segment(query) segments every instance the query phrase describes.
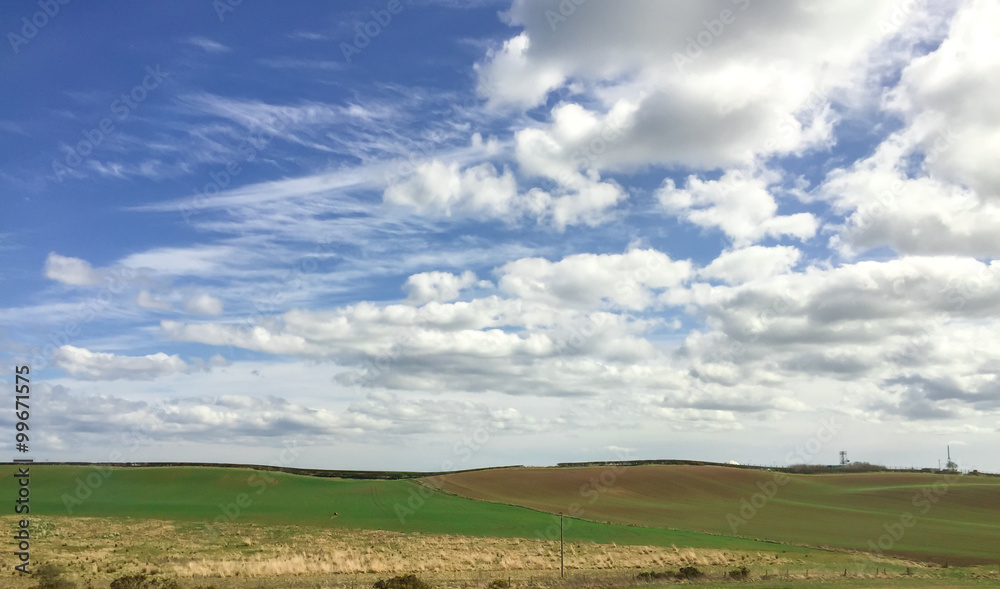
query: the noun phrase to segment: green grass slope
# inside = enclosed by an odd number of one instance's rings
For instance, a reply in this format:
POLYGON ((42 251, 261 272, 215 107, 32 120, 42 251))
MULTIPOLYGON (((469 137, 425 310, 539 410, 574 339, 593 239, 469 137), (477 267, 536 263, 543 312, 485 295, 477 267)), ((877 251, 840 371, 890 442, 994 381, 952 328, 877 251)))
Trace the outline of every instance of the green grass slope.
POLYGON ((432 484, 465 497, 524 506, 549 512, 572 511, 574 504, 586 519, 732 534, 779 541, 867 550, 871 540, 891 553, 953 563, 1000 563, 1000 478, 979 476, 953 476, 913 473, 869 473, 818 475, 787 475, 757 470, 707 466, 647 466, 628 467, 528 468, 450 474, 426 479, 432 484))
MULTIPOLYGON (((205 523, 236 521, 266 524, 293 524, 337 528, 504 537, 558 538, 558 518, 535 510, 467 499, 444 493, 434 492, 411 480, 351 480, 322 478, 231 468, 187 467, 127 468, 102 469, 78 466, 32 465, 31 470, 31 517, 50 515, 90 517, 146 518, 205 523)), ((566 540, 624 544, 755 550, 796 549, 767 543, 692 532, 623 525, 613 525, 567 519, 566 540)), ((0 495, 12 498, 16 496, 15 467, 0 466, 0 495)))

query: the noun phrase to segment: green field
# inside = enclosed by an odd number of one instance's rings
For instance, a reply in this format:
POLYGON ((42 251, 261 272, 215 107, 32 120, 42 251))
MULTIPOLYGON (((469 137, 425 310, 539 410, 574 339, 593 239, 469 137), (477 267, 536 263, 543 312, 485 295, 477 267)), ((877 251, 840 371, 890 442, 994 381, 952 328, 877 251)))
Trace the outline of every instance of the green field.
MULTIPOLYGON (((275 525, 304 525, 335 529, 356 529, 498 537, 558 538, 558 518, 535 510, 472 500, 432 491, 410 480, 380 480, 370 481, 322 478, 230 468, 174 467, 105 469, 103 474, 93 467, 33 465, 31 469, 31 514, 89 517, 144 518, 206 523, 231 521, 275 525), (88 477, 100 485, 86 486, 88 477)), ((600 523, 567 519, 565 535, 568 541, 744 550, 776 550, 776 544, 687 531, 600 523)), ((10 497, 15 496, 14 467, 0 467, 0 492, 10 497)), ((802 550, 794 547, 780 547, 790 551, 802 550)))
MULTIPOLYGON (((32 544, 36 561, 61 565, 81 587, 106 587, 117 577, 141 572, 180 580, 183 589, 213 585, 220 589, 341 587, 354 589, 390 575, 416 571, 443 589, 482 587, 491 579, 507 576, 526 589, 574 589, 597 586, 618 587, 634 585, 638 570, 673 570, 694 565, 705 572, 705 586, 724 581, 729 571, 746 565, 756 586, 953 587, 997 583, 1000 573, 990 556, 997 546, 997 479, 974 477, 951 479, 947 489, 890 552, 924 562, 874 557, 841 549, 872 533, 872 525, 898 521, 901 513, 916 509, 912 498, 934 481, 922 475, 877 474, 792 477, 739 531, 749 537, 732 536, 725 519, 775 473, 715 467, 629 467, 604 487, 580 487, 607 473, 602 468, 512 468, 450 474, 430 479, 339 479, 227 467, 181 466, 112 468, 36 464, 31 467, 32 544), (560 579, 559 511, 570 512, 582 505, 582 518, 565 518, 566 565, 576 578, 560 579), (951 568, 926 563, 949 560, 951 568), (953 565, 993 563, 967 569, 953 565)), ((0 492, 13 499, 17 492, 14 466, 0 466, 0 492)), ((14 577, 16 589, 31 588, 30 578, 14 577)), ((9 513, 0 519, 13 531, 17 518, 9 513)))
MULTIPOLYGON (((776 477, 772 472, 704 466, 639 466, 620 469, 611 485, 590 487, 607 468, 519 468, 464 472, 424 480, 360 480, 304 476, 237 468, 189 467, 98 468, 81 466, 39 465, 32 466, 32 514, 157 519, 209 524, 234 521, 276 525, 306 525, 329 529, 357 529, 512 538, 558 538, 558 512, 579 513, 580 519, 566 518, 566 540, 641 545, 774 551, 777 543, 865 550, 892 528, 903 531, 886 553, 955 564, 995 564, 1000 554, 1000 478, 967 476, 947 479, 939 475, 887 473, 815 475, 790 475, 767 502, 747 516, 746 504, 776 477), (448 492, 432 492, 427 481, 448 492), (735 534, 732 518, 740 518, 735 534)), ((13 466, 0 467, 3 492, 14 495, 13 466)))

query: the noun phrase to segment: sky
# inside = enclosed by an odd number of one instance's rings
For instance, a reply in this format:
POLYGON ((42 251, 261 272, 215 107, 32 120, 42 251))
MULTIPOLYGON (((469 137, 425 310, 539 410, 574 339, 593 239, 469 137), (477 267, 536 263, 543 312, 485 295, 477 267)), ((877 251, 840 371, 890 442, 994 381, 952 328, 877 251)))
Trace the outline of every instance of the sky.
MULTIPOLYGON (((227 0, 137 3, 42 0, 0 3, 0 199, 0 350, 4 387, 14 387, 14 365, 31 367, 31 456, 37 461, 200 461, 340 469, 452 470, 485 466, 618 459, 688 459, 768 465, 838 463, 840 450, 853 460, 902 467, 936 467, 948 448, 961 468, 1000 472, 1000 165, 1000 4, 984 1, 858 0, 768 3, 755 0, 466 2, 439 0, 295 3, 227 0)), ((0 425, 13 438, 15 416, 4 410, 0 425)))

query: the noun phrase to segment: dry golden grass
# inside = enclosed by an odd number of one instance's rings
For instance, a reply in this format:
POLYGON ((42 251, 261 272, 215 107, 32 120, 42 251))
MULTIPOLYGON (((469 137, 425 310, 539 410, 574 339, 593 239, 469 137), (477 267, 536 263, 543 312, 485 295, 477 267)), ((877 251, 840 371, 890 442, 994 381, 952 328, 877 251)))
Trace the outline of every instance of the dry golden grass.
MULTIPOLYGON (((350 531, 235 523, 221 527, 218 534, 207 533, 195 524, 108 518, 46 517, 33 519, 32 557, 36 565, 48 562, 62 566, 81 586, 107 587, 111 579, 128 574, 143 573, 178 578, 187 586, 223 580, 259 580, 263 588, 268 580, 341 576, 341 585, 357 582, 371 583, 370 576, 416 573, 446 579, 451 575, 454 579, 549 576, 559 569, 559 542, 517 538, 488 538, 447 535, 426 535, 379 531, 350 531)), ((565 564, 570 573, 628 571, 698 566, 781 565, 778 555, 719 550, 571 543, 566 545, 565 564)), ((13 575, 11 589, 29 586, 26 580, 13 575)), ((13 530, 15 517, 0 518, 9 530, 13 530)))
MULTIPOLYGON (((106 589, 116 577, 137 573, 177 579, 182 589, 213 585, 220 589, 369 589, 376 579, 415 572, 437 589, 484 589, 492 579, 512 579, 514 589, 590 589, 635 585, 635 574, 642 570, 672 570, 692 565, 721 580, 726 571, 746 565, 758 579, 766 572, 789 582, 841 581, 841 569, 852 561, 845 553, 770 553, 585 543, 566 544, 567 579, 559 579, 559 542, 517 538, 490 538, 449 535, 409 534, 372 530, 350 531, 305 527, 231 523, 211 534, 193 523, 105 518, 37 517, 32 519, 32 553, 34 566, 49 562, 63 567, 79 589, 106 589)), ((852 569, 850 578, 859 581, 903 580, 905 566, 913 567, 914 576, 905 576, 908 581, 938 579, 943 571, 890 559, 865 564, 866 570, 852 569)), ((17 573, 0 581, 3 589, 28 589, 34 582, 17 573)), ((969 572, 967 581, 990 579, 994 583, 1000 574, 985 569, 969 572)), ((12 533, 16 519, 7 515, 0 520, 12 533)))

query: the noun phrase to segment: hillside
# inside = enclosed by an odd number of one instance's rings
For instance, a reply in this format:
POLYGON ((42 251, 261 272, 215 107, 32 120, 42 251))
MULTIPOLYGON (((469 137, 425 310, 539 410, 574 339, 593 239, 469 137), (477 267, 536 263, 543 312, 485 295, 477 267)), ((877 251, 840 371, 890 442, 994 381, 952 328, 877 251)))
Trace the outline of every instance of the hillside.
MULTIPOLYGON (((558 528, 558 519, 535 510, 467 499, 434 491, 411 480, 362 480, 315 477, 232 468, 192 467, 143 467, 109 468, 36 464, 31 467, 31 513, 33 517, 57 516, 126 518, 186 522, 211 528, 214 522, 309 526, 322 529, 373 530, 513 538, 551 537, 558 528)), ((567 540, 639 545, 756 550, 774 550, 776 545, 748 540, 738 540, 691 532, 577 521, 567 527, 567 540)), ((16 493, 15 467, 0 465, 0 493, 12 498, 16 493)))
MULTIPOLYGON (((414 480, 377 480, 326 478, 246 469, 181 466, 112 468, 57 465, 33 465, 31 515, 126 518, 188 522, 198 526, 233 522, 272 525, 301 525, 330 530, 373 530, 513 538, 558 538, 558 519, 551 514, 562 512, 578 518, 567 519, 566 537, 569 541, 772 551, 776 542, 868 550, 875 541, 888 554, 948 564, 996 564, 1000 548, 1000 478, 903 473, 797 475, 715 466, 669 466, 514 468, 460 472, 414 480)), ((0 492, 15 494, 14 467, 1 466, 0 492)))
POLYGON ((664 527, 816 545, 863 549, 893 531, 898 536, 881 539, 886 552, 941 562, 961 563, 996 563, 1000 557, 1000 479, 992 477, 955 476, 915 473, 878 473, 798 475, 716 466, 651 466, 527 468, 456 473, 425 478, 427 483, 464 497, 521 506, 551 512, 576 513, 589 520, 664 527))

